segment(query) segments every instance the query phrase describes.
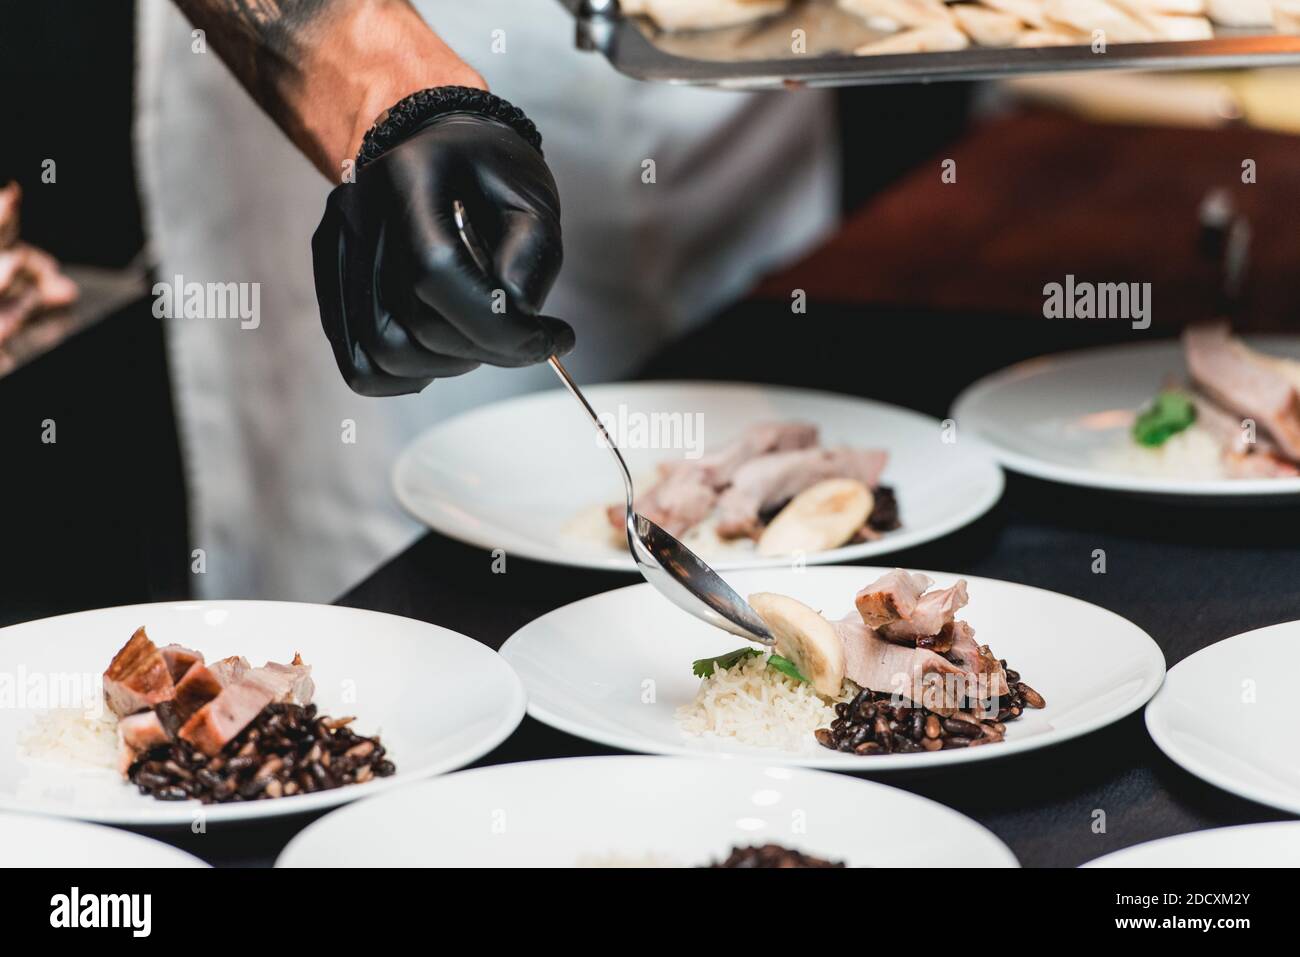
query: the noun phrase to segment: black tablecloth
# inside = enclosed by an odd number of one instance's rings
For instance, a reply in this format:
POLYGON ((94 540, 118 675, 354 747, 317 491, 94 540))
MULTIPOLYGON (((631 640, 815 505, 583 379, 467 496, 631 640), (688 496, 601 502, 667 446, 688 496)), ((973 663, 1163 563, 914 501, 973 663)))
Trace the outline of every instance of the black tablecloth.
MULTIPOLYGON (((998 578, 1054 590, 1110 609, 1149 631, 1163 650, 1170 667, 1201 648, 1243 631, 1300 618, 1300 509, 1288 506, 1236 507, 1176 504, 1068 488, 1012 475, 1001 503, 981 521, 939 541, 872 562, 998 578), (1106 550, 1106 574, 1093 573, 1095 549, 1106 550)), ((991 828, 1026 866, 1073 866, 1133 844, 1203 828, 1282 819, 1285 815, 1225 793, 1180 770, 1154 747, 1139 713, 1091 735, 1044 750, 927 772, 880 775, 879 779, 947 804, 991 828)), ((804 323, 801 343, 780 350, 780 366, 752 354, 729 355, 725 347, 739 337, 774 342, 790 320, 788 312, 741 310, 683 343, 648 370, 649 375, 698 374, 696 366, 723 368, 736 378, 776 380, 880 397, 939 414, 964 384, 1008 361, 1069 345, 1144 337, 1125 328, 829 309, 804 323), (888 371, 872 372, 883 355, 895 357, 888 371), (901 375, 897 361, 913 362, 914 375, 901 375)), ((489 554, 431 533, 343 597, 340 603, 427 620, 465 633, 495 648, 533 618, 577 599, 634 582, 629 576, 549 566, 511 557, 506 574, 492 574, 489 554)), ((202 836, 158 834, 216 863, 269 863, 289 838, 312 818, 299 817, 263 825, 223 828, 202 836)), ((514 735, 479 763, 488 764, 555 757, 615 753, 526 718, 514 735)))

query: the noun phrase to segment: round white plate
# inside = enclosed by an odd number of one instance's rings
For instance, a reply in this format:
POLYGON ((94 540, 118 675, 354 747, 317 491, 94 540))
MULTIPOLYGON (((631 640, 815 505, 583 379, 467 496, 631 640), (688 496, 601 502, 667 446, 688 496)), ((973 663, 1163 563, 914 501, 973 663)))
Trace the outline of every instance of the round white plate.
POLYGON ((524 714, 524 693, 518 678, 500 657, 485 646, 458 633, 407 618, 342 607, 254 601, 149 603, 73 614, 0 628, 0 692, 7 677, 12 691, 24 685, 28 690, 12 706, 0 708, 0 808, 133 825, 191 824, 200 813, 206 821, 242 820, 316 810, 361 798, 468 764, 492 749, 513 731, 524 714), (19 743, 53 700, 76 702, 77 697, 59 687, 82 690, 100 677, 115 653, 141 624, 156 644, 178 643, 201 652, 210 660, 239 653, 256 666, 268 660, 287 661, 298 651, 311 667, 321 714, 354 715, 359 733, 381 735, 398 773, 363 784, 273 800, 203 806, 196 801, 166 802, 141 794, 112 769, 77 766, 29 754, 19 743))
MULTIPOLYGON (((744 642, 691 618, 646 585, 626 587, 582 600, 545 615, 516 632, 500 650, 526 684, 530 715, 560 730, 625 750, 665 754, 732 756, 838 770, 881 772, 986 760, 1044 747, 1090 732, 1139 709, 1158 689, 1165 670, 1162 652, 1145 631, 1111 612, 1052 592, 994 580, 968 577, 971 602, 960 615, 974 627, 977 636, 1045 697, 1048 706, 1010 723, 1004 743, 936 752, 862 757, 824 749, 809 735, 806 749, 786 750, 745 746, 730 738, 691 736, 680 730, 674 711, 693 700, 700 683, 691 670, 692 661, 734 650, 744 642)), ((886 570, 863 567, 824 567, 799 570, 779 569, 738 572, 725 576, 742 596, 761 590, 787 594, 836 619, 852 610, 854 594, 886 570)), ((958 576, 930 572, 942 587, 952 584, 958 576)))
POLYGON ((988 830, 951 809, 908 792, 848 777, 751 763, 639 757, 602 757, 552 760, 504 765, 456 773, 330 814, 309 826, 290 842, 276 864, 282 867, 702 866, 725 858, 733 847, 774 843, 855 867, 1017 867, 1011 852, 988 830))
MULTIPOLYGON (((1300 494, 1300 478, 1258 479, 1188 478, 1173 474, 1146 474, 1121 467, 1115 460, 1133 446, 1129 437, 1133 414, 1147 406, 1167 380, 1187 378, 1181 346, 1176 340, 1065 353, 1026 361, 981 380, 962 392, 952 411, 959 430, 984 442, 997 460, 1007 467, 1035 477, 1078 486, 1161 496, 1221 497, 1250 498, 1300 494)), ((1265 337, 1247 339, 1257 348, 1277 355, 1300 358, 1300 337, 1265 337)))
POLYGON ((199 868, 208 866, 196 857, 161 842, 122 830, 68 820, 0 812, 0 867, 33 868, 199 868))
POLYGON ((1130 847, 1088 862, 1084 867, 1115 868, 1300 868, 1300 822, 1289 821, 1214 829, 1179 835, 1130 847))
POLYGON ((1146 711, 1146 723, 1153 740, 1169 758, 1192 774, 1228 792, 1300 815, 1300 755, 1297 751, 1293 726, 1295 696, 1287 663, 1300 645, 1300 622, 1290 622, 1250 632, 1215 643, 1185 659, 1170 670, 1164 686, 1146 711))
MULTIPOLYGON (((415 440, 394 463, 393 486, 402 506, 433 529, 467 543, 541 561, 587 568, 635 571, 626 547, 614 540, 602 507, 625 500, 619 472, 591 423, 566 391, 555 389, 486 406, 442 423, 415 440)), ((599 385, 583 390, 598 413, 610 415, 616 436, 639 488, 652 480, 657 464, 716 448, 756 422, 802 419, 820 426, 823 444, 887 449, 890 457, 882 481, 897 491, 903 527, 874 541, 809 555, 806 561, 819 564, 859 559, 901 550, 941 537, 974 521, 996 503, 1005 484, 1000 469, 975 443, 945 442, 940 422, 905 409, 841 395, 768 386, 715 383, 659 382, 599 385)), ((760 558, 751 551, 725 546, 696 546, 716 569, 789 565, 790 558, 760 558)))

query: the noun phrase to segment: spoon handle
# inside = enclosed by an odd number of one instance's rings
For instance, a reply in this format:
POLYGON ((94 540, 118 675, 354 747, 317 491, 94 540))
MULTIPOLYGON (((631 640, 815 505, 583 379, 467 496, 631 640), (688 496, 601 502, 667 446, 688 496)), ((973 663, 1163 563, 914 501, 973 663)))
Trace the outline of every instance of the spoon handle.
MULTIPOLYGON (((624 482, 629 520, 634 512, 634 495, 632 479, 625 461, 605 426, 557 356, 550 356, 548 363, 569 392, 576 398, 595 426, 604 443, 609 449, 617 462, 624 482)), ((453 202, 453 215, 462 241, 481 272, 486 276, 492 276, 491 263, 468 218, 465 206, 458 200, 453 202)))
POLYGON ((553 356, 548 359, 548 363, 571 394, 575 397, 591 419, 602 439, 613 455, 620 469, 625 487, 628 511, 632 514, 634 507, 634 495, 632 479, 627 465, 604 424, 567 371, 558 357, 553 356))

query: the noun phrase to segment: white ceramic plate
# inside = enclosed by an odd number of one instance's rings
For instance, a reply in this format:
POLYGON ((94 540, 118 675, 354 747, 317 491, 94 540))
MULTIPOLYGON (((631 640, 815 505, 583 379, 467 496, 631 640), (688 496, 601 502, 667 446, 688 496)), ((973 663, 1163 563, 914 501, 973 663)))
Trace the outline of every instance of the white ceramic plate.
POLYGON ((1175 836, 1130 847, 1099 858, 1082 866, 1105 868, 1300 868, 1300 822, 1279 822, 1214 829, 1175 836))
POLYGON ((276 866, 324 867, 447 866, 451 867, 698 866, 725 858, 733 847, 773 843, 857 867, 1016 867, 1015 857, 992 833, 955 811, 907 792, 848 777, 751 763, 639 757, 597 757, 510 764, 456 773, 330 814, 306 828, 285 849, 276 866))
POLYGON ((208 866, 196 857, 158 841, 125 831, 75 821, 0 812, 0 867, 31 868, 199 868, 208 866))
MULTIPOLYGON (((394 463, 393 489, 406 510, 437 531, 470 544, 536 560, 580 567, 635 571, 625 544, 617 543, 603 515, 603 506, 625 501, 618 469, 589 421, 566 391, 557 389, 490 405, 442 423, 418 438, 394 463)), ((903 527, 875 541, 808 555, 807 562, 826 563, 859 559, 905 549, 943 536, 975 520, 995 504, 1004 488, 1001 471, 975 443, 944 443, 940 422, 914 412, 853 397, 770 386, 666 382, 600 385, 583 390, 599 414, 608 414, 638 488, 652 480, 658 463, 685 458, 689 449, 712 450, 757 422, 799 419, 820 425, 823 444, 883 448, 891 455, 882 480, 897 491, 903 527)), ((789 565, 790 558, 759 558, 751 548, 692 544, 717 569, 789 565)))
POLYGON ((240 820, 316 810, 376 794, 401 784, 463 766, 491 750, 514 730, 524 714, 524 692, 512 669, 488 647, 455 632, 411 619, 349 608, 289 603, 233 601, 166 603, 120 607, 50 618, 0 629, 0 681, 46 691, 38 700, 33 689, 11 707, 0 708, 0 808, 109 822, 141 825, 190 824, 200 812, 207 821, 240 820), (210 660, 240 653, 257 666, 268 660, 287 661, 298 651, 312 667, 320 713, 357 716, 356 729, 363 734, 380 734, 398 770, 393 776, 343 788, 273 800, 204 806, 195 801, 166 802, 142 795, 111 769, 78 766, 33 756, 19 743, 53 700, 76 702, 76 697, 58 687, 83 689, 98 679, 116 651, 141 624, 158 645, 175 642, 202 652, 210 660))
MULTIPOLYGON (((1149 405, 1166 380, 1187 378, 1182 349, 1176 340, 1075 352, 1028 360, 981 380, 962 392, 952 411, 960 432, 982 440, 1001 464, 1027 475, 1072 485, 1151 495, 1246 499, 1300 494, 1300 478, 1260 479, 1192 478, 1156 468, 1135 470, 1122 458, 1129 449, 1140 452, 1128 436, 1134 414, 1149 405)), ((1266 337, 1248 339, 1259 350, 1300 359, 1300 337, 1266 337)))
MULTIPOLYGON (((818 745, 810 734, 804 749, 786 750, 745 746, 732 739, 691 736, 679 729, 675 709, 692 701, 700 684, 691 671, 691 661, 731 651, 744 643, 688 616, 646 585, 623 588, 579 601, 537 619, 513 635, 501 650, 525 682, 532 716, 561 730, 617 748, 661 754, 734 756, 829 769, 877 772, 939 766, 1000 757, 1055 744, 1102 727, 1138 709, 1155 693, 1164 674, 1164 659, 1156 643, 1136 625, 1096 606, 1040 589, 988 579, 969 578, 971 602, 960 615, 975 628, 978 641, 986 643, 1047 700, 1047 707, 1009 723, 1005 743, 937 752, 864 757, 833 752, 818 745)), ((725 576, 742 596, 761 590, 788 594, 836 619, 852 610, 854 593, 886 570, 861 567, 824 567, 799 570, 779 569, 738 572, 725 576)), ((929 572, 944 587, 959 576, 929 572)))
POLYGON ((1291 622, 1253 631, 1215 643, 1185 659, 1170 670, 1165 685, 1146 711, 1146 723, 1153 740, 1170 759, 1201 779, 1242 797, 1300 814, 1300 751, 1296 749, 1293 725, 1295 694, 1288 663, 1300 646, 1300 622, 1291 622))

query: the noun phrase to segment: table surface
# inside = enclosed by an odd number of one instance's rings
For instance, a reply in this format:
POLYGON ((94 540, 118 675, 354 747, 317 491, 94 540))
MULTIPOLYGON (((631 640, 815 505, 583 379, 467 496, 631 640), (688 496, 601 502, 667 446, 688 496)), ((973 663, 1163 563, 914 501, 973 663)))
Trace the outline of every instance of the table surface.
MULTIPOLYGON (((980 521, 939 541, 874 561, 1019 582, 1081 598, 1129 618, 1156 638, 1170 667, 1201 648, 1244 631, 1300 618, 1300 509, 1282 506, 1232 507, 1174 504, 1060 486, 1012 475, 1001 503, 980 521), (1093 551, 1100 548, 1107 554, 1107 573, 1093 574, 1093 551)), ((1225 793, 1179 769, 1154 746, 1139 713, 1082 738, 1029 754, 926 772, 882 775, 880 779, 948 805, 984 824, 1008 845, 1024 866, 1073 866, 1136 843, 1205 828, 1284 819, 1287 815, 1225 793), (1104 811, 1104 833, 1093 827, 1104 811)), ((1052 351, 1054 344, 1129 340, 1137 335, 1121 327, 901 313, 897 310, 825 310, 803 319, 810 343, 784 350, 780 382, 847 390, 856 373, 859 393, 939 413, 965 383, 1016 358, 1052 351), (890 355, 908 355, 924 348, 933 357, 931 386, 919 390, 916 376, 865 378, 846 341, 862 334, 890 355)), ((461 631, 495 648, 532 619, 574 600, 634 582, 632 576, 566 568, 511 558, 507 574, 492 574, 488 553, 430 533, 339 600, 342 604, 409 616, 461 631)), ((757 378, 758 359, 727 358, 719 343, 734 342, 739 331, 761 339, 778 334, 790 313, 750 306, 687 340, 646 371, 652 378, 695 373, 696 366, 725 367, 732 378, 757 378)), ((154 833, 216 864, 268 865, 292 836, 313 818, 303 816, 202 835, 154 833)), ((618 753, 526 719, 517 731, 479 764, 618 753)))

